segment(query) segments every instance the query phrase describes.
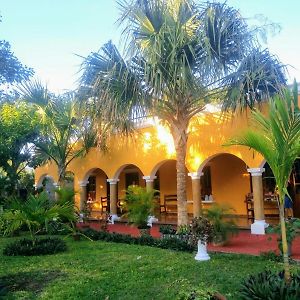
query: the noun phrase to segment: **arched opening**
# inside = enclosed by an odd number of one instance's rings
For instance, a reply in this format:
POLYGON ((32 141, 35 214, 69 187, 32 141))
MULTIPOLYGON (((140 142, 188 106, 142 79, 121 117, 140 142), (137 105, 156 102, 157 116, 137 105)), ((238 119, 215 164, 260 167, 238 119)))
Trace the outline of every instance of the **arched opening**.
POLYGON ((200 179, 201 185, 201 196, 204 209, 207 209, 214 203, 225 205, 232 208, 232 214, 243 217, 247 216, 247 208, 245 202, 245 197, 251 190, 251 177, 247 170, 247 166, 243 160, 231 154, 224 153, 215 155, 207 159, 205 164, 202 164, 199 169, 198 173, 200 173, 200 168, 203 174, 200 179))
MULTIPOLYGON (((160 201, 160 217, 161 221, 177 223, 177 179, 176 164, 176 160, 164 160, 157 164, 152 170, 151 175, 157 177, 154 179, 153 188, 159 191, 160 201)), ((188 175, 188 171, 186 168, 186 181, 187 203, 187 207, 189 215, 192 215, 193 210, 192 187, 192 183, 191 179, 188 175)))
POLYGON ((109 212, 109 203, 110 187, 107 181, 108 178, 106 174, 102 169, 98 168, 93 169, 89 170, 84 178, 86 179, 86 191, 85 195, 86 199, 83 199, 85 203, 85 207, 86 213, 90 217, 95 218, 99 217, 104 213, 109 212))
MULTIPOLYGON (((277 207, 277 202, 274 203, 275 208, 274 208, 269 212, 267 208, 271 205, 270 199, 275 198, 271 196, 275 195, 274 194, 276 186, 276 182, 272 171, 268 163, 266 161, 263 167, 265 171, 263 174, 263 187, 265 202, 264 200, 266 216, 268 216, 268 212, 272 216, 278 217, 278 209, 276 213, 275 207, 277 207)), ((294 217, 300 217, 300 157, 294 163, 292 171, 289 182, 290 186, 289 192, 293 202, 293 213, 294 217)))
POLYGON ((123 199, 125 196, 126 191, 129 186, 134 185, 139 185, 137 186, 145 187, 145 182, 143 178, 144 174, 142 172, 137 166, 132 164, 128 164, 121 167, 119 169, 115 177, 117 179, 119 179, 118 184, 117 182, 118 199, 123 199))

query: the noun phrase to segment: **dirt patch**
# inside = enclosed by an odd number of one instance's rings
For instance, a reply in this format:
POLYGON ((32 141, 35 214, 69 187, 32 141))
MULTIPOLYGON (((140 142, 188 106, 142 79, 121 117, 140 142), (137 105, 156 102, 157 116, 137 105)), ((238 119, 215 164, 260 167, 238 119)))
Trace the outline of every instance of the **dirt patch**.
POLYGON ((59 270, 42 270, 44 271, 25 272, 21 272, 13 274, 10 274, 0 277, 0 298, 4 296, 9 292, 26 291, 31 292, 35 294, 39 294, 49 283, 58 278, 67 275, 59 270))

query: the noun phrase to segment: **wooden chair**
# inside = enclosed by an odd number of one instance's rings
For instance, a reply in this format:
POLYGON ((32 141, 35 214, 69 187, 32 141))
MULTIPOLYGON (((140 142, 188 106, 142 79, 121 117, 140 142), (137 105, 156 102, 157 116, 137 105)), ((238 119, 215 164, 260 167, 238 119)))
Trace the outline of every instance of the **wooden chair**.
POLYGON ((108 197, 101 197, 100 199, 101 209, 101 213, 106 212, 110 211, 109 210, 109 201, 108 197))
POLYGON ((246 195, 245 200, 247 216, 248 220, 254 221, 254 210, 253 195, 250 193, 246 195))
POLYGON ((177 195, 175 194, 171 194, 173 195, 164 195, 163 204, 160 205, 160 212, 163 213, 177 213, 177 195))

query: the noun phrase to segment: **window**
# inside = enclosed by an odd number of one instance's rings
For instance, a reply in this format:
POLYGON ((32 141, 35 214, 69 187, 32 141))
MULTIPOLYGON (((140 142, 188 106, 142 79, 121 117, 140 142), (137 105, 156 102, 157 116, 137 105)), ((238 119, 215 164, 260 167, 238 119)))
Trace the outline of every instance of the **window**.
POLYGON ((201 179, 201 197, 204 201, 206 195, 208 196, 212 194, 211 176, 211 170, 210 166, 205 166, 203 170, 203 176, 202 174, 200 181, 201 179))

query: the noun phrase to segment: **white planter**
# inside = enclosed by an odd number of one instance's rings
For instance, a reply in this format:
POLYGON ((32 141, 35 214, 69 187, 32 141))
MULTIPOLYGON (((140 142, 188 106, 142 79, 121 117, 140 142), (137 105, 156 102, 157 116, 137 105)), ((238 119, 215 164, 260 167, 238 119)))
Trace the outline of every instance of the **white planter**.
POLYGON ((210 260, 210 257, 207 252, 207 243, 203 243, 202 241, 198 240, 198 251, 195 257, 195 260, 199 261, 203 261, 210 260))

